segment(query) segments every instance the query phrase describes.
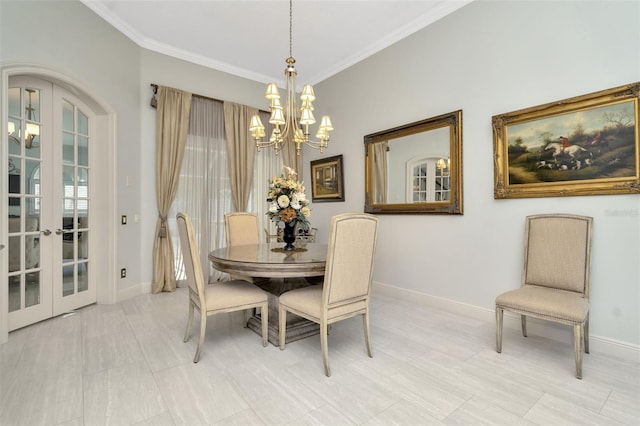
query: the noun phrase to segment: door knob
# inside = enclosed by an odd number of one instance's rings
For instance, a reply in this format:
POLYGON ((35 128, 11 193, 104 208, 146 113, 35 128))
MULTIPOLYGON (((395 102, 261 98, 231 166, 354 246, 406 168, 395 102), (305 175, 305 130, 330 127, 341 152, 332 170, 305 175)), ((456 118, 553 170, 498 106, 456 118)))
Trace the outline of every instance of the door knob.
POLYGON ((42 233, 46 236, 49 236, 51 233, 52 232, 48 229, 46 229, 40 232, 42 233))

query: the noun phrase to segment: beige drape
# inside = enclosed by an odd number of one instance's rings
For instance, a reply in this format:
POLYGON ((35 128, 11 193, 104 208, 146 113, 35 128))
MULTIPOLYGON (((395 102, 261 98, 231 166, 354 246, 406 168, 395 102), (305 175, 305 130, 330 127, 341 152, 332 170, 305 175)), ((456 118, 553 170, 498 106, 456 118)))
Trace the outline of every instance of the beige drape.
POLYGON ((158 86, 157 100, 156 147, 156 191, 158 212, 159 216, 156 227, 153 254, 153 270, 152 293, 158 293, 164 291, 175 291, 176 285, 173 250, 167 220, 167 214, 175 196, 186 143, 192 94, 168 87, 158 86))
POLYGON ((387 142, 373 144, 374 150, 374 203, 386 203, 387 199, 387 185, 388 183, 387 158, 389 147, 387 142))
POLYGON ((253 180, 254 166, 254 160, 256 149, 249 133, 249 128, 251 117, 259 112, 257 109, 242 105, 230 102, 224 102, 225 132, 226 136, 227 148, 228 168, 231 186, 232 197, 235 211, 239 212, 246 211, 250 195, 251 188, 253 180))

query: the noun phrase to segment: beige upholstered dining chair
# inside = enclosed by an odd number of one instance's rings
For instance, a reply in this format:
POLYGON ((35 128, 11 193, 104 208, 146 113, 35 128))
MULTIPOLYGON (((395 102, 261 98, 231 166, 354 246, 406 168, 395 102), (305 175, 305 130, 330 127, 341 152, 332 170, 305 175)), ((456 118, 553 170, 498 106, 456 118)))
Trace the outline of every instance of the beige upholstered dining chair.
MULTIPOLYGON (((253 213, 243 212, 226 213, 225 216, 226 246, 232 246, 254 244, 260 244, 260 238, 257 215, 253 213)), ((237 279, 255 283, 264 281, 265 280, 242 275, 231 274, 231 279, 237 279)))
POLYGON ((268 329, 268 294, 252 284, 242 280, 236 280, 216 283, 209 285, 205 283, 192 224, 188 214, 181 212, 177 214, 177 220, 181 246, 189 290, 189 314, 184 339, 186 343, 190 337, 195 307, 200 313, 200 335, 196 352, 193 363, 198 363, 205 338, 207 317, 214 314, 261 308, 262 328, 262 337, 263 345, 267 347, 268 329))
POLYGON ((363 315, 364 334, 368 355, 373 357, 369 328, 369 299, 375 250, 376 246, 378 218, 372 215, 356 213, 346 213, 332 217, 323 285, 315 285, 286 292, 279 297, 279 339, 280 349, 285 350, 286 326, 287 311, 320 324, 321 349, 326 377, 331 375, 328 356, 328 325, 358 315, 363 315))
POLYGON ((227 213, 225 216, 226 244, 228 246, 246 245, 249 244, 260 244, 260 239, 257 214, 245 212, 227 213))
POLYGON ((507 310, 521 315, 522 336, 527 337, 526 317, 529 316, 573 326, 576 375, 577 379, 582 379, 582 351, 589 354, 589 299, 591 246, 593 218, 567 214, 542 214, 528 216, 525 223, 524 260, 520 288, 503 293, 496 298, 496 351, 501 354, 502 345, 503 311, 507 310))

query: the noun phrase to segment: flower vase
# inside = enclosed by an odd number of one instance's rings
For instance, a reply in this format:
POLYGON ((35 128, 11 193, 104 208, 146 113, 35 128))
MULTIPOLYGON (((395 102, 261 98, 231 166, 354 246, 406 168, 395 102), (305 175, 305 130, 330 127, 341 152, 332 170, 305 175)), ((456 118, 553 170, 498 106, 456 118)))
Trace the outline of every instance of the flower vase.
POLYGON ((291 221, 293 222, 286 223, 283 231, 283 241, 287 244, 283 248, 284 251, 291 251, 295 249, 293 244, 296 240, 295 229, 295 225, 296 225, 295 221, 291 221))

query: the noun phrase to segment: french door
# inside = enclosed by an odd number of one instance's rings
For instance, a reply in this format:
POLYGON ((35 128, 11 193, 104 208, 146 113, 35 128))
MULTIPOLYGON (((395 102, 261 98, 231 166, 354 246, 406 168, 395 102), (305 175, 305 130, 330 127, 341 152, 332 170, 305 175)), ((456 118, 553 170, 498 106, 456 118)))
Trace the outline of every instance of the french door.
POLYGON ((91 149, 94 116, 90 108, 64 89, 44 80, 25 77, 12 77, 9 82, 8 103, 8 187, 8 289, 9 331, 52 317, 96 301, 96 287, 92 278, 91 227, 91 209, 90 186, 92 182, 91 149))

